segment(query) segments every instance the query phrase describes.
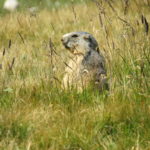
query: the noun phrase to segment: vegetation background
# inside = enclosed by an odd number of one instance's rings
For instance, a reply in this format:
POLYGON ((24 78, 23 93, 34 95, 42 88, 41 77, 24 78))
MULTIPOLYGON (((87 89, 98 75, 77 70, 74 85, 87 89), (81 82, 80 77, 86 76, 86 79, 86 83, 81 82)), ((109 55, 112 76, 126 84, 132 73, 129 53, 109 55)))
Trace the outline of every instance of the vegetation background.
POLYGON ((72 1, 62 0, 56 1, 24 0, 20 0, 20 7, 17 11, 10 13, 2 9, 4 0, 0 0, 0 5, 0 150, 98 150, 150 150, 150 41, 149 31, 150 9, 150 2, 147 0, 104 0, 72 1), (63 71, 66 64, 68 53, 63 47, 60 40, 63 34, 73 31, 86 31, 91 33, 95 36, 99 43, 100 49, 105 56, 110 86, 110 91, 105 91, 100 94, 89 89, 86 90, 82 93, 78 93, 74 90, 64 91, 60 88, 60 84, 64 71, 63 71), (38 6, 38 12, 29 12, 28 8, 38 6))

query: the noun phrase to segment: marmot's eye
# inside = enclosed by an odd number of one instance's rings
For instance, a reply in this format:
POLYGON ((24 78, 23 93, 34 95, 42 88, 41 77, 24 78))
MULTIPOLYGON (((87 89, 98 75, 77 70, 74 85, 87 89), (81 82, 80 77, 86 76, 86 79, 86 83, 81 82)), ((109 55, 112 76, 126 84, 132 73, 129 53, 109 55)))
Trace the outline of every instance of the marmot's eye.
POLYGON ((73 34, 75 35, 73 35, 71 36, 75 38, 79 36, 77 34, 73 34))

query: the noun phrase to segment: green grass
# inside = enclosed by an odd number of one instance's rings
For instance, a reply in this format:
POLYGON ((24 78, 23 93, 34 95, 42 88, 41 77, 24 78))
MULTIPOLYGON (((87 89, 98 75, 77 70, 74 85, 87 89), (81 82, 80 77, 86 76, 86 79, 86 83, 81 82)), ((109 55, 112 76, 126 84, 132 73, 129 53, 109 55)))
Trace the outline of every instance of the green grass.
MULTIPOLYGON (((103 1, 97 5, 94 2, 71 4, 67 6, 63 5, 56 9, 46 9, 45 3, 40 9, 34 17, 21 7, 18 12, 10 13, 1 13, 0 22, 0 104, 0 150, 101 150, 150 150, 150 66, 150 37, 147 31, 146 24, 141 22, 141 14, 145 17, 148 23, 150 19, 149 12, 149 7, 146 1, 130 1, 127 6, 121 0, 115 2, 103 1), (79 94, 75 89, 67 91, 62 90, 60 85, 64 72, 65 66, 63 62, 68 60, 68 53, 62 45, 60 40, 63 34, 72 31, 86 31, 92 33, 98 41, 100 49, 105 57, 110 87, 110 91, 105 91, 100 94, 89 88, 79 94), (50 46, 49 48, 50 39, 54 43, 55 50, 60 56, 54 54, 50 58, 50 46), (127 12, 123 13, 126 7, 127 12), (102 20, 100 22, 100 15, 102 20)), ((33 3, 38 1, 32 1, 33 3)))

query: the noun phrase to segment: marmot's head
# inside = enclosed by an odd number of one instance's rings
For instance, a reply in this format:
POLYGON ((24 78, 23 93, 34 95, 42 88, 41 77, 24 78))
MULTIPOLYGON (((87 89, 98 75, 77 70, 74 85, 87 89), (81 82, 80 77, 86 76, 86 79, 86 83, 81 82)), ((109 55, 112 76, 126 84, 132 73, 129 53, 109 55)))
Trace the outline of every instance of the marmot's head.
POLYGON ((95 38, 90 34, 86 32, 70 32, 72 33, 68 33, 64 35, 63 36, 61 40, 63 44, 65 47, 66 48, 70 50, 73 54, 84 54, 89 51, 94 50, 98 51, 98 44, 95 38))

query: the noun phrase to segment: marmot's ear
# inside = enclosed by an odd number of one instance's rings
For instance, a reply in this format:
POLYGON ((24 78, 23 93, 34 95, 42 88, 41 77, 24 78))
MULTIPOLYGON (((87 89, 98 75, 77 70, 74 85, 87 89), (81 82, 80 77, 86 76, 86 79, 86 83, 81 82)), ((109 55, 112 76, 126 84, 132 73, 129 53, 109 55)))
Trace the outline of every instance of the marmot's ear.
POLYGON ((84 39, 90 43, 91 45, 93 42, 93 40, 91 36, 87 34, 88 35, 84 35, 84 39))
POLYGON ((86 36, 85 34, 83 38, 86 40, 90 39, 90 35, 86 34, 86 36))

